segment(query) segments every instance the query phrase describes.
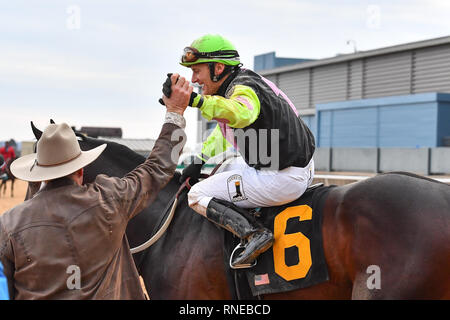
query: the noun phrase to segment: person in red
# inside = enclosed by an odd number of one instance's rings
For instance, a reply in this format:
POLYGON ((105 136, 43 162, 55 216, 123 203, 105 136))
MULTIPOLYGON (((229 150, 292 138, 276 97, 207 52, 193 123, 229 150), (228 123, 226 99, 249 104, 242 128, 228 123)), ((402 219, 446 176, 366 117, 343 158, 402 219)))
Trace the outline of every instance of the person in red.
POLYGON ((4 158, 4 162, 7 163, 10 161, 15 159, 16 155, 13 147, 9 145, 9 141, 5 142, 5 146, 1 147, 0 149, 0 153, 3 157, 4 158))
POLYGON ((9 141, 6 141, 4 146, 0 148, 0 181, 7 181, 9 178, 8 174, 6 169, 8 165, 8 163, 12 162, 16 157, 15 151, 13 147, 9 145, 9 141))

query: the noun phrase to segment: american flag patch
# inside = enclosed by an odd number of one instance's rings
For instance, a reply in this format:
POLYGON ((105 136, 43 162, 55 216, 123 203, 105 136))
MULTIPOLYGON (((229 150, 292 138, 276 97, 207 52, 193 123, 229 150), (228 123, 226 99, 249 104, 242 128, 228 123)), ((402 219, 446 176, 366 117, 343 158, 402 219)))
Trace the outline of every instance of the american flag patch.
POLYGON ((270 281, 267 272, 266 274, 256 275, 255 274, 254 281, 255 286, 261 285, 265 285, 270 283, 270 281))

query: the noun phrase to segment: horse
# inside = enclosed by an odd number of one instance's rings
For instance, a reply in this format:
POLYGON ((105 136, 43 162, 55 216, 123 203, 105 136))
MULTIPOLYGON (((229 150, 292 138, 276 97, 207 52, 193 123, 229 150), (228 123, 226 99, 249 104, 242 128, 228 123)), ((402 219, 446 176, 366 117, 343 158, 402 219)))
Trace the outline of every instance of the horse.
MULTIPOLYGON (((450 268, 450 186, 435 180, 410 173, 399 172, 381 174, 359 182, 330 188, 323 207, 322 234, 324 255, 329 275, 328 281, 308 287, 281 293, 262 295, 263 299, 429 299, 450 299, 450 278, 448 272, 450 268), (378 287, 368 286, 368 280, 371 270, 378 270, 380 277, 378 287)), ((165 299, 183 300, 227 299, 236 298, 226 274, 223 251, 224 231, 188 207, 185 191, 180 198, 174 217, 168 229, 158 241, 144 251, 134 254, 135 263, 152 300, 165 299)), ((144 161, 143 157, 122 145, 82 136, 79 141, 82 150, 90 149, 104 143, 109 144, 101 157, 85 168, 84 183, 92 182, 98 174, 103 173, 120 177, 144 161)), ((154 203, 140 213, 129 222, 126 233, 131 248, 144 243, 161 223, 168 206, 180 188, 179 173, 175 172, 174 176, 158 195, 154 203)), ((37 190, 38 186, 30 184, 27 199, 37 190)))
POLYGON ((15 178, 13 174, 11 172, 10 167, 11 163, 17 158, 11 159, 9 159, 9 160, 5 162, 3 158, 4 157, 0 155, 1 158, 0 163, 0 178, 2 182, 1 181, 0 190, 0 194, 1 196, 1 191, 3 188, 3 196, 5 196, 7 187, 7 181, 11 181, 11 197, 14 197, 14 186, 15 178))

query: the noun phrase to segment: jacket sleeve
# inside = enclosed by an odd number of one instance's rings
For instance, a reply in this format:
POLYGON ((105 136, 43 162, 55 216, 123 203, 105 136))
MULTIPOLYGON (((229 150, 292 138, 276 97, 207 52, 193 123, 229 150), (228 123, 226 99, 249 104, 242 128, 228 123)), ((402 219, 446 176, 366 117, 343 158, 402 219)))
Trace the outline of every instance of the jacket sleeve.
MULTIPOLYGON (((9 299, 13 300, 15 296, 14 281, 14 270, 15 272, 14 258, 12 250, 11 242, 10 238, 0 219, 0 261, 3 265, 3 270, 4 276, 7 282, 7 287, 9 299)), ((5 289, 1 288, 0 291, 5 289)))
POLYGON ((232 146, 225 138, 222 133, 219 125, 218 124, 208 137, 203 143, 201 152, 203 153, 199 157, 206 162, 210 158, 215 156, 225 151, 232 146))
POLYGON ((260 111, 260 102, 258 97, 254 90, 248 86, 242 85, 235 85, 229 98, 225 98, 220 96, 214 95, 213 96, 207 95, 203 96, 203 102, 200 108, 202 116, 208 120, 217 120, 222 122, 226 122, 229 127, 236 128, 243 128, 251 124, 258 118, 260 111))
POLYGON ((113 213, 119 212, 128 220, 132 218, 155 200, 159 192, 169 181, 173 176, 175 172, 179 157, 186 141, 186 136, 184 131, 181 127, 174 123, 165 123, 162 128, 161 132, 148 158, 143 163, 127 174, 122 178, 109 177, 105 175, 98 175, 92 186, 99 191, 101 200, 106 211, 113 213))

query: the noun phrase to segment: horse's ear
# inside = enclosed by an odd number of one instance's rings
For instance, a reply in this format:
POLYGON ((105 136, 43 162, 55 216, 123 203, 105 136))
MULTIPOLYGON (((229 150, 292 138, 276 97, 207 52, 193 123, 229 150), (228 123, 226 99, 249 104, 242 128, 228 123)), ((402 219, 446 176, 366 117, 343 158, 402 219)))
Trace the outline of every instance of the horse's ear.
POLYGON ((52 119, 50 119, 50 124, 55 124, 54 120, 52 119))
POLYGON ((42 131, 41 131, 35 127, 33 122, 31 120, 31 127, 34 134, 37 140, 39 140, 42 135, 42 131))

